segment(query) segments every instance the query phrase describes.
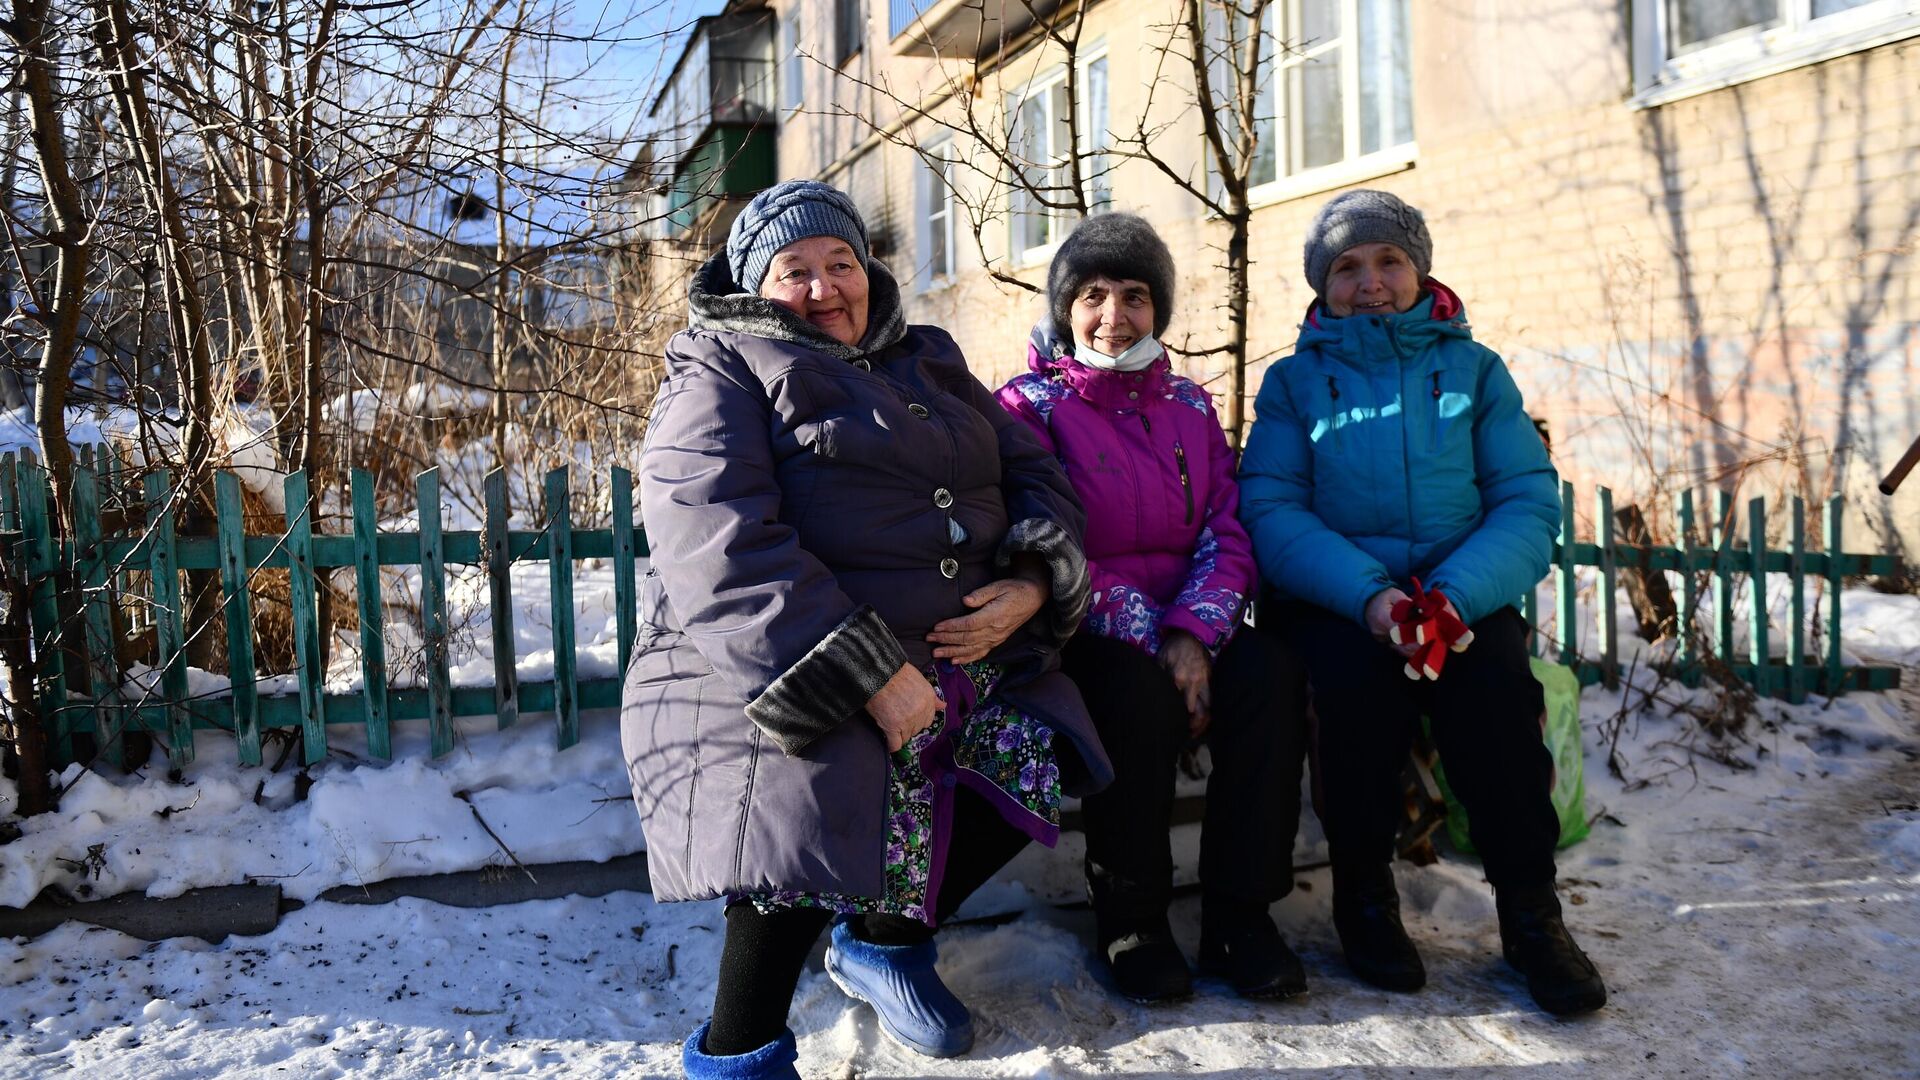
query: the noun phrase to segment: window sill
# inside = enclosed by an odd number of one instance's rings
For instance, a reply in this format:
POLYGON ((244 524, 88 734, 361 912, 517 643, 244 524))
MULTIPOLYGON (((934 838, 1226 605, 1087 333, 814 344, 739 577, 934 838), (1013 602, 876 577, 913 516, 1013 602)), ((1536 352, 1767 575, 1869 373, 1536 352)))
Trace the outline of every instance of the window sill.
POLYGON ((1346 161, 1313 169, 1251 188, 1248 193, 1250 208, 1256 210, 1407 170, 1415 164, 1418 148, 1417 142, 1409 142, 1346 161))
POLYGON ((1013 270, 1021 270, 1028 269, 1050 263, 1065 239, 1020 251, 1011 261, 1013 270))
POLYGON ((1655 107, 1920 35, 1920 15, 1905 15, 1893 20, 1885 20, 1839 32, 1816 34, 1804 31, 1789 38, 1766 36, 1706 49, 1671 62, 1662 77, 1627 100, 1630 109, 1639 110, 1655 107))

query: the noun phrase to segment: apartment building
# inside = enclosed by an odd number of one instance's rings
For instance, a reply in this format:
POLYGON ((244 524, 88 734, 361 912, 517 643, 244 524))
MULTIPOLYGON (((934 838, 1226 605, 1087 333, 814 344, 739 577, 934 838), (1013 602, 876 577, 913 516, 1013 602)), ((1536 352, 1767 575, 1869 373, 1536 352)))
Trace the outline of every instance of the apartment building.
MULTIPOLYGON (((1464 296, 1477 339, 1505 354, 1535 413, 1549 422, 1561 470, 1582 487, 1610 483, 1623 501, 1689 489, 1736 488, 1740 495, 1849 495, 1849 546, 1892 546, 1920 559, 1920 484, 1887 499, 1873 482, 1920 433, 1920 4, 1911 0, 1485 0, 1468 6, 1409 0, 1274 0, 1262 21, 1247 255, 1249 391, 1266 364, 1287 355, 1309 299, 1298 254, 1306 222, 1329 194, 1353 186, 1385 187, 1426 210, 1435 238, 1435 274, 1464 296)), ((1048 259, 1082 210, 1122 209, 1148 216, 1182 259, 1179 310, 1169 336, 1189 373, 1224 393, 1227 331, 1228 227, 1191 193, 1217 189, 1186 27, 1188 2, 1201 4, 1203 36, 1219 34, 1219 8, 1193 0, 769 0, 730 6, 728 18, 754 11, 771 55, 773 175, 824 177, 854 193, 872 223, 876 251, 904 282, 910 319, 947 326, 990 384, 1020 371, 1048 259)), ((1238 73, 1214 56, 1210 76, 1225 88, 1238 73)))

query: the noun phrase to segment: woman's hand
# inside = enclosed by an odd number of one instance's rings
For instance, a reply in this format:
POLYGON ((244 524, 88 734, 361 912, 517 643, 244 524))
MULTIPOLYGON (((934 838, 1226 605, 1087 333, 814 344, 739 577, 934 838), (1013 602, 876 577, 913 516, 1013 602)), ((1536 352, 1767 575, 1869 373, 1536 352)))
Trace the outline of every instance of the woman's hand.
POLYGON ((927 641, 935 645, 934 657, 962 664, 982 659, 1037 613, 1048 598, 1047 587, 1022 575, 993 581, 961 598, 968 607, 978 609, 967 615, 941 621, 933 626, 927 635, 927 641))
POLYGON ((1198 738, 1205 733, 1210 723, 1210 677, 1211 661, 1204 646, 1189 631, 1175 629, 1167 632, 1159 653, 1159 659, 1184 697, 1189 715, 1189 732, 1191 737, 1198 738))
POLYGON ((1395 644, 1388 635, 1394 624, 1391 613, 1395 604, 1409 598, 1400 588, 1390 586, 1377 593, 1369 600, 1365 610, 1366 627, 1377 640, 1393 649, 1403 657, 1410 657, 1419 646, 1415 643, 1395 644))
POLYGON ((867 703, 865 707, 883 733, 889 753, 900 750, 916 735, 933 723, 940 706, 939 700, 925 676, 909 665, 903 665, 867 703))

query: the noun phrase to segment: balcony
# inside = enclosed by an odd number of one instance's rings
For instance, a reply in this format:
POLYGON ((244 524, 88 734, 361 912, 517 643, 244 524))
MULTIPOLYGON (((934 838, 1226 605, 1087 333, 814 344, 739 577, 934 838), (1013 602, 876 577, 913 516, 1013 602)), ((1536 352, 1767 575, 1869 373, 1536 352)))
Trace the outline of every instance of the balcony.
POLYGON ((982 60, 1031 28, 1038 18, 1046 18, 1064 6, 1065 0, 890 0, 889 30, 894 52, 900 55, 959 57, 982 60))
POLYGON ((645 125, 654 161, 666 165, 669 174, 708 141, 714 127, 774 128, 776 113, 776 86, 773 53, 773 20, 769 12, 762 10, 702 19, 691 34, 686 47, 651 108, 645 125))

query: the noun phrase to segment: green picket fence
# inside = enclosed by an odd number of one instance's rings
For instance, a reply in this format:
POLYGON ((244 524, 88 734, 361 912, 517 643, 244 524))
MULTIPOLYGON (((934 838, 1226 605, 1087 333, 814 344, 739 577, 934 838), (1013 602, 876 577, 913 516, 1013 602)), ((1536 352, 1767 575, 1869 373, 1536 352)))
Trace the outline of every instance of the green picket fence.
POLYGON ((180 536, 175 518, 179 497, 166 470, 137 474, 86 447, 74 471, 73 536, 56 542, 49 527, 48 474, 32 457, 0 459, 0 529, 13 537, 0 556, 20 560, 30 582, 33 643, 39 678, 38 700, 57 762, 72 761, 76 733, 92 733, 104 748, 127 730, 160 733, 176 766, 193 759, 193 728, 232 731, 242 764, 261 764, 263 730, 298 729, 306 763, 326 757, 328 727, 363 726, 369 754, 390 759, 393 722, 426 719, 435 757, 452 750, 454 717, 495 715, 503 729, 529 713, 553 713, 562 749, 577 742, 580 710, 617 706, 621 680, 577 677, 573 596, 576 559, 612 560, 619 657, 628 656, 636 633, 636 559, 647 554, 644 532, 633 524, 632 474, 618 466, 611 470, 612 520, 626 527, 574 529, 566 468, 546 475, 541 529, 508 529, 506 474, 496 470, 484 479, 485 530, 442 531, 440 472, 431 468, 416 477, 419 531, 378 531, 372 474, 360 469, 351 473, 351 535, 323 535, 312 532, 309 480, 303 471, 285 477, 286 531, 272 535, 245 535, 240 478, 229 471, 215 474, 216 536, 180 536), (449 564, 486 567, 495 670, 492 687, 451 687, 446 577, 449 564), (190 695, 181 573, 218 570, 224 607, 231 694, 190 695), (264 567, 289 568, 297 693, 269 696, 259 693, 249 574, 264 567), (316 574, 344 567, 353 567, 364 688, 350 693, 325 693, 316 574), (425 648, 425 687, 396 688, 387 676, 380 566, 420 566, 420 629, 425 648), (551 680, 521 683, 516 674, 511 563, 548 563, 555 675, 551 680), (157 693, 134 694, 116 657, 115 607, 150 617, 160 673, 157 693), (78 589, 79 642, 70 612, 63 631, 59 586, 63 572, 78 589), (119 516, 135 525, 108 536, 101 528, 103 492, 120 499, 119 516), (70 691, 66 665, 76 661, 86 666, 86 685, 103 690, 83 697, 70 691))
MULTIPOLYGON (((175 764, 192 759, 194 728, 232 731, 242 764, 261 763, 263 731, 297 729, 309 764, 326 756, 329 727, 362 727, 372 757, 390 758, 394 722, 427 719, 434 756, 452 749, 454 717, 495 715, 504 729, 525 714, 552 713, 563 749, 577 741, 580 710, 617 706, 621 680, 577 678, 573 597, 576 559, 612 560, 619 658, 630 654, 636 631, 636 559, 647 552, 644 532, 633 524, 632 477, 624 468, 611 469, 612 529, 574 529, 565 468, 546 475, 541 529, 508 529, 506 476, 497 470, 484 480, 485 530, 442 531, 440 472, 430 468, 416 479, 419 531, 378 532, 372 475, 356 469, 350 480, 351 535, 314 534, 306 474, 285 477, 286 528, 270 536, 245 534, 240 480, 232 472, 216 474, 216 536, 178 536, 177 496, 165 471, 137 473, 90 449, 75 469, 73 535, 57 541, 50 530, 47 472, 31 458, 0 458, 0 555, 27 573, 40 705, 59 762, 73 760, 75 735, 89 732, 105 748, 124 730, 161 734, 175 764), (446 573, 449 564, 486 567, 495 677, 492 687, 451 687, 446 573), (296 693, 268 696, 259 689, 248 575, 262 567, 290 568, 296 693), (231 693, 190 695, 181 573, 217 570, 223 595, 231 693), (315 573, 354 568, 363 690, 325 693, 315 573), (421 567, 420 628, 425 648, 425 687, 394 688, 387 676, 380 566, 421 567), (523 684, 516 678, 511 563, 547 563, 555 676, 523 684), (135 613, 152 625, 160 671, 157 693, 134 694, 116 657, 115 611, 135 613), (91 696, 69 691, 68 662, 83 664, 91 696), (80 591, 62 610, 62 579, 80 591)), ((1561 535, 1553 553, 1559 658, 1590 682, 1618 680, 1614 589, 1623 570, 1680 571, 1680 625, 1693 627, 1700 617, 1699 577, 1711 580, 1710 646, 1719 661, 1762 693, 1802 702, 1808 695, 1897 686, 1898 669, 1842 664, 1839 589, 1845 576, 1896 574, 1900 560, 1890 555, 1841 554, 1840 499, 1825 504, 1823 551, 1806 550, 1804 506, 1793 500, 1789 549, 1768 549, 1764 501, 1748 503, 1746 544, 1737 542, 1731 496, 1719 494, 1712 543, 1643 547, 1614 541, 1611 492, 1598 489, 1595 540, 1576 539, 1572 485, 1563 487, 1561 535), (1595 606, 1597 659, 1581 655, 1574 569, 1597 566, 1601 584, 1595 606), (1785 576, 1790 592, 1786 662, 1770 660, 1769 577, 1785 576), (1809 575, 1827 582, 1823 659, 1807 656, 1805 582, 1809 575), (1752 581, 1748 656, 1734 656, 1734 574, 1752 581)), ((1697 683, 1705 666, 1685 633, 1672 663, 1678 676, 1697 683)), ((1679 536, 1697 536, 1690 494, 1677 505, 1679 536)), ((1522 600, 1530 625, 1538 621, 1534 593, 1522 600)))
MULTIPOLYGON (((1700 543, 1691 491, 1680 494, 1674 509, 1676 530, 1685 547, 1647 546, 1616 542, 1611 490, 1598 488, 1594 516, 1598 535, 1591 542, 1576 539, 1573 486, 1563 482, 1560 533, 1555 546, 1553 571, 1559 661, 1575 669, 1585 684, 1617 685, 1620 663, 1616 627, 1616 588, 1622 571, 1678 571, 1681 594, 1676 604, 1677 644, 1671 668, 1688 685, 1697 685, 1707 669, 1696 642, 1704 636, 1715 660, 1762 695, 1801 703, 1812 693, 1834 696, 1853 689, 1882 690, 1899 686, 1899 668, 1843 663, 1841 589, 1846 576, 1899 574, 1901 564, 1898 555, 1844 553, 1842 543, 1843 499, 1836 494, 1824 504, 1822 551, 1807 550, 1805 500, 1793 496, 1789 514, 1789 547, 1783 551, 1768 548, 1766 500, 1756 497, 1747 502, 1745 542, 1742 546, 1731 493, 1716 492, 1710 543, 1700 543), (1576 567, 1598 567, 1600 583, 1594 614, 1598 660, 1584 658, 1579 647, 1576 567), (1773 576, 1784 575, 1788 592, 1785 659, 1772 658, 1769 594, 1773 576), (1825 580, 1824 657, 1808 655, 1807 578, 1825 580), (1736 654, 1734 577, 1742 573, 1749 582, 1747 655, 1736 654), (1712 616, 1705 635, 1694 632, 1700 617, 1700 576, 1711 579, 1712 616)), ((1530 591, 1521 598, 1529 626, 1537 626, 1536 594, 1530 591)))

